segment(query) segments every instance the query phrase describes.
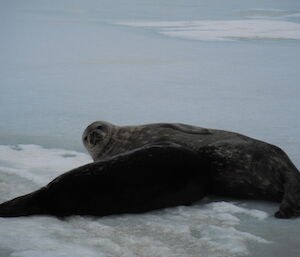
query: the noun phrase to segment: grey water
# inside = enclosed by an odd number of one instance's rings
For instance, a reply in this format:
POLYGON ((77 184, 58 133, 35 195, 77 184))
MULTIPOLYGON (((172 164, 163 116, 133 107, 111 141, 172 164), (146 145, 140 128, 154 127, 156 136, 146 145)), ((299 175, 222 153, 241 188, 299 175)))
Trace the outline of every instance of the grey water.
MULTIPOLYGON (((0 201, 34 190, 65 171, 91 161, 85 152, 81 142, 81 133, 88 124, 95 120, 104 120, 121 125, 157 122, 183 122, 201 126, 236 131, 277 145, 286 151, 296 166, 300 169, 300 121, 299 117, 300 97, 300 2, 296 0, 228 1, 181 0, 77 1, 14 1, 2 0, 0 7, 0 201)), ((272 217, 278 205, 271 203, 229 201, 203 204, 188 208, 179 207, 139 216, 129 215, 99 219, 88 219, 76 217, 64 222, 51 218, 40 218, 0 219, 0 256, 227 256, 299 256, 298 233, 300 226, 299 220, 280 221, 272 217)))

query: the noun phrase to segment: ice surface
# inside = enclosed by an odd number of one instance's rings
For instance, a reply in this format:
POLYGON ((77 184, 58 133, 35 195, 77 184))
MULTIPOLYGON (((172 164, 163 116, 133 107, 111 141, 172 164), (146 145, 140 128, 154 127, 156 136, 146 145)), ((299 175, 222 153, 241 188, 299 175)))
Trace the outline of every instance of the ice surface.
MULTIPOLYGON (((91 162, 91 158, 86 154, 73 151, 69 151, 54 149, 45 149, 36 145, 22 145, 12 146, 0 145, 0 165, 2 173, 6 176, 14 177, 18 177, 23 180, 40 186, 44 185, 59 174, 68 170, 74 167, 77 167, 85 163, 91 162)), ((16 190, 15 194, 20 194, 16 190)), ((3 195, 2 193, 0 197, 2 199, 3 195)))
MULTIPOLYGON (((233 203, 215 202, 203 205, 199 204, 193 207, 181 207, 164 210, 141 215, 125 215, 103 218, 89 218, 75 217, 64 220, 47 217, 40 217, 0 219, 0 247, 11 252, 11 256, 92 256, 138 256, 142 257, 169 256, 242 256, 248 253, 247 246, 248 241, 265 244, 267 240, 237 228, 241 221, 237 214, 241 214, 259 223, 268 216, 265 212, 241 207, 233 203)), ((11 197, 11 192, 17 195, 28 192, 48 182, 59 173, 90 161, 90 157, 79 152, 56 149, 47 149, 34 145, 20 145, 16 146, 0 146, 1 199, 11 197), (21 190, 17 187, 16 181, 24 186, 21 190)))
MULTIPOLYGON (((278 145, 286 151, 296 165, 300 168, 300 137, 299 100, 300 62, 299 39, 299 26, 300 0, 262 0, 240 1, 200 0, 167 0, 163 1, 143 0, 88 0, 82 1, 54 0, 50 1, 38 0, 2 0, 0 5, 0 201, 35 190, 63 172, 90 161, 90 157, 78 151, 84 151, 81 141, 81 133, 88 124, 95 120, 105 120, 121 125, 154 122, 183 122, 202 126, 236 131, 278 145), (134 27, 115 24, 118 20, 138 24, 145 21, 152 27, 134 27), (203 31, 203 25, 209 30, 203 31)), ((98 219, 89 219, 76 217, 63 221, 52 218, 38 218, 0 219, 0 256, 181 256, 242 256, 247 254, 252 257, 279 256, 299 257, 299 219, 286 221, 274 219, 272 214, 279 208, 277 204, 253 201, 236 201, 218 202, 204 201, 192 207, 182 207, 141 215, 128 215, 98 219)))
POLYGON ((284 21, 260 20, 241 20, 223 21, 220 20, 216 21, 186 21, 178 22, 180 21, 150 22, 117 22, 117 24, 138 27, 148 27, 157 28, 160 33, 168 36, 194 40, 221 40, 244 39, 300 39, 300 24, 292 22, 284 21))
POLYGON ((284 18, 291 17, 299 17, 300 15, 300 13, 296 10, 292 11, 288 11, 280 9, 249 9, 251 10, 241 11, 236 14, 243 17, 258 19, 256 18, 260 18, 264 19, 267 18, 271 18, 286 17, 284 18))
MULTIPOLYGON (((249 245, 253 244, 263 246, 267 249, 271 249, 276 242, 262 237, 259 228, 252 231, 251 226, 260 228, 269 226, 273 221, 272 213, 276 207, 271 205, 271 209, 261 208, 258 203, 251 207, 244 203, 231 201, 225 202, 220 199, 216 202, 212 199, 207 199, 189 207, 179 207, 162 210, 139 215, 123 215, 99 218, 72 217, 64 220, 48 217, 0 218, 0 249, 6 250, 6 256, 32 257, 39 256, 75 256, 153 257, 165 256, 169 257, 220 256, 245 256, 250 254, 249 245)), ((32 191, 47 183, 56 176, 68 170, 87 163, 91 160, 88 155, 74 151, 59 149, 46 149, 36 145, 0 145, 0 189, 1 201, 32 191)), ((288 221, 281 224, 276 224, 277 228, 299 226, 299 221, 288 221)), ((255 256, 251 251, 251 256, 255 256)))

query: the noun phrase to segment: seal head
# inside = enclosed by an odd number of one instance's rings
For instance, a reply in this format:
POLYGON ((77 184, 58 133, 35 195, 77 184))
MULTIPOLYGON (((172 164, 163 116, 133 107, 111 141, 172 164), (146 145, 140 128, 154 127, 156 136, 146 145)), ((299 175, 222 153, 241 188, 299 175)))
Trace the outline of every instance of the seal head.
POLYGON ((94 161, 95 161, 97 157, 106 151, 106 147, 108 146, 110 141, 113 136, 115 129, 116 131, 116 126, 108 122, 100 121, 96 121, 89 125, 85 130, 82 136, 82 140, 84 145, 92 157, 94 161))
POLYGON ((174 143, 191 149, 199 148, 200 144, 205 138, 207 139, 214 135, 213 131, 205 128, 178 123, 158 123, 139 125, 123 126, 119 126, 103 121, 95 121, 86 128, 83 134, 82 139, 84 145, 92 157, 94 161, 98 161, 139 148, 149 145, 167 143, 174 143))

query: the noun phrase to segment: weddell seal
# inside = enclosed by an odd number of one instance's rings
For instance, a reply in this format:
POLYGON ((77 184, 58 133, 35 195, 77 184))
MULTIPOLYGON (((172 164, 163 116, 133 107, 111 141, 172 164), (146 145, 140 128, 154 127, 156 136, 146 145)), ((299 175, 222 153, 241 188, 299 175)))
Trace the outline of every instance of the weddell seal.
POLYGON ((209 180, 205 165, 201 163, 193 152, 176 145, 154 145, 113 157, 105 161, 100 161, 88 164, 65 173, 55 179, 46 186, 30 194, 16 198, 0 205, 0 216, 5 217, 25 216, 39 214, 60 216, 79 215, 90 215, 101 216, 124 213, 138 213, 166 207, 188 204, 200 199, 206 195, 209 187, 209 180))
POLYGON ((135 126, 117 126, 107 122, 97 121, 88 126, 84 132, 82 138, 85 146, 95 162, 83 166, 72 170, 56 178, 46 186, 30 194, 16 198, 0 205, 0 216, 4 217, 32 215, 37 214, 64 216, 76 214, 101 216, 124 213, 138 213, 156 209, 180 205, 188 205, 201 199, 207 194, 243 198, 268 200, 281 202, 279 210, 274 215, 278 218, 288 218, 300 216, 300 174, 288 157, 281 149, 275 146, 237 133, 227 131, 210 129, 183 124, 160 123, 135 126))

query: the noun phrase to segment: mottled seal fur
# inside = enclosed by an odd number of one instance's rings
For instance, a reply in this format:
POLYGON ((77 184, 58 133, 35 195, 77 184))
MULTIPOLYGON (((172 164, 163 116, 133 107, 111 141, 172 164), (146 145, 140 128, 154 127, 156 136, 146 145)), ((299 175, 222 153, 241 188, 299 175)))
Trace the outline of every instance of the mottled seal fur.
POLYGON ((300 173, 285 153, 278 147, 240 134, 228 131, 211 129, 184 124, 176 123, 160 123, 135 126, 117 126, 107 122, 101 121, 96 121, 89 125, 85 130, 82 137, 85 146, 95 161, 108 158, 115 155, 154 144, 168 142, 175 143, 192 151, 201 159, 206 159, 210 166, 209 172, 212 180, 212 187, 210 193, 225 196, 244 198, 269 200, 281 202, 280 210, 274 215, 279 218, 286 218, 300 215, 300 173))
POLYGON ((275 146, 240 134, 226 131, 209 129, 189 125, 164 123, 135 126, 116 126, 107 122, 97 121, 88 126, 83 134, 83 141, 95 162, 72 170, 60 176, 44 187, 30 194, 16 198, 0 205, 0 216, 5 217, 40 214, 62 216, 77 214, 102 216, 123 213, 136 213, 173 206, 190 204, 209 194, 242 198, 259 199, 281 202, 279 210, 274 214, 278 218, 288 218, 300 216, 300 174, 288 157, 281 149, 275 146))
POLYGON ((135 149, 156 143, 167 142, 177 143, 178 144, 193 150, 197 149, 201 145, 207 145, 212 137, 214 137, 213 142, 218 138, 224 140, 228 139, 233 140, 243 136, 233 133, 217 130, 211 130, 204 128, 183 124, 162 123, 141 125, 137 126, 117 126, 107 122, 101 121, 96 121, 89 125, 85 130, 82 136, 83 143, 86 148, 92 157, 94 161, 100 160, 109 157, 135 149))

